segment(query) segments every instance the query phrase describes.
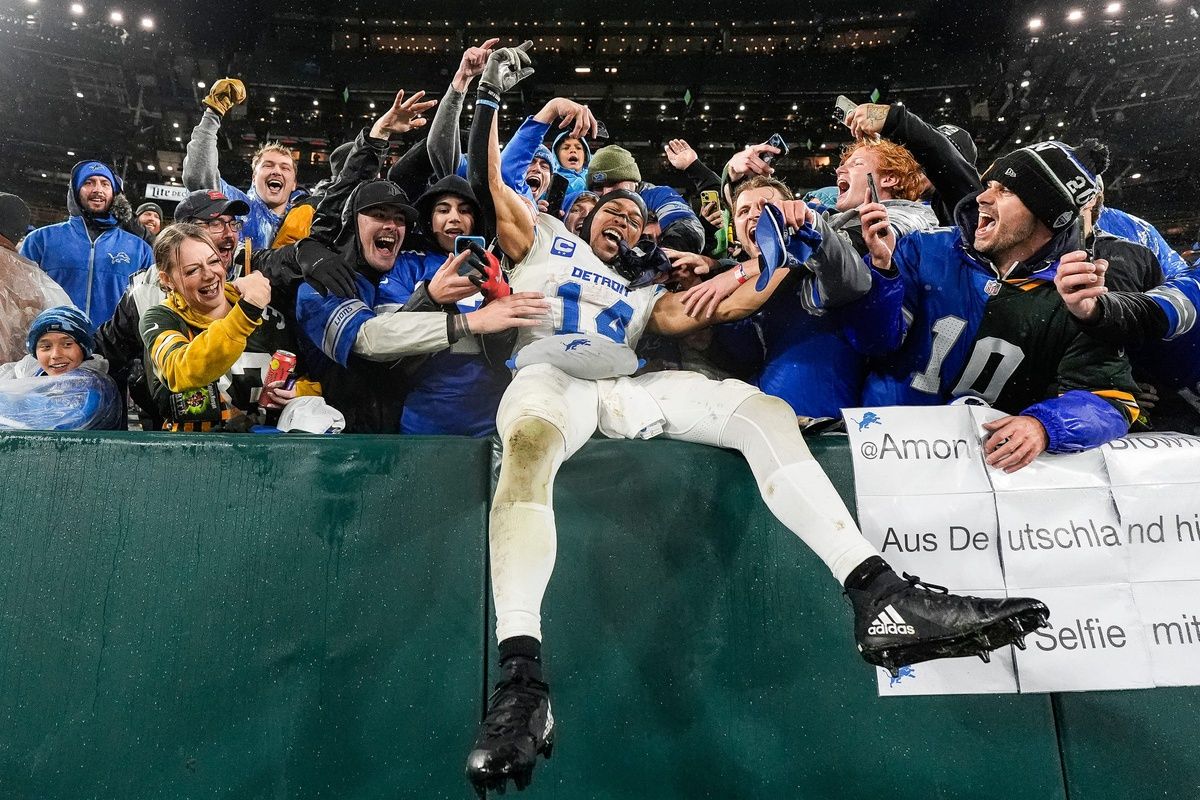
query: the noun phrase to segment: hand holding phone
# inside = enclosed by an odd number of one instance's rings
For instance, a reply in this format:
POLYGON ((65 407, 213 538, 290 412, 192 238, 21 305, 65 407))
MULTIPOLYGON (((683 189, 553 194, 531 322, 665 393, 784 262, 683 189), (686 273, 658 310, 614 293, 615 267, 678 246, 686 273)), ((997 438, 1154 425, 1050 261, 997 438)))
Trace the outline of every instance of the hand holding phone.
POLYGON ((762 153, 761 158, 767 165, 772 165, 779 159, 787 155, 789 151, 789 147, 783 138, 780 133, 775 133, 767 140, 766 144, 779 150, 778 154, 766 152, 762 153))
POLYGON ((873 173, 867 172, 867 179, 869 194, 869 202, 874 203, 879 203, 880 199, 873 173))
POLYGON ((847 119, 850 114, 857 108, 857 104, 844 95, 839 95, 836 100, 833 115, 835 119, 848 127, 847 119))

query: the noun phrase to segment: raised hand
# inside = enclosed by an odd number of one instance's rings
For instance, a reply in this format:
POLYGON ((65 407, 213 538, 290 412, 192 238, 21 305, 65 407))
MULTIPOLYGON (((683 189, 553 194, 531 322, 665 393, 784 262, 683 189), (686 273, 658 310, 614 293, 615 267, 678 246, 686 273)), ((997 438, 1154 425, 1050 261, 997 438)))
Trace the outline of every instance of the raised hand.
POLYGON ((684 139, 670 139, 663 147, 668 161, 675 169, 682 171, 691 166, 699 157, 696 152, 684 139))
POLYGON ((404 97, 405 93, 402 88, 397 94, 392 106, 377 119, 372 127, 370 134, 373 138, 386 139, 393 134, 399 134, 428 124, 423 114, 438 103, 436 99, 423 101, 425 91, 418 91, 405 101, 404 97))
POLYGON ((528 51, 532 46, 532 41, 527 40, 517 47, 508 47, 494 50, 487 59, 480 82, 481 88, 487 89, 496 94, 501 94, 512 89, 520 82, 534 73, 528 51))
POLYGON ((233 106, 243 104, 248 96, 243 81, 232 78, 221 78, 212 85, 209 92, 203 100, 203 103, 223 117, 233 106))
POLYGON ((454 90, 461 92, 465 92, 469 86, 470 80, 482 73, 487 61, 495 46, 499 42, 499 38, 492 38, 485 41, 481 45, 467 48, 464 52, 452 83, 454 90))

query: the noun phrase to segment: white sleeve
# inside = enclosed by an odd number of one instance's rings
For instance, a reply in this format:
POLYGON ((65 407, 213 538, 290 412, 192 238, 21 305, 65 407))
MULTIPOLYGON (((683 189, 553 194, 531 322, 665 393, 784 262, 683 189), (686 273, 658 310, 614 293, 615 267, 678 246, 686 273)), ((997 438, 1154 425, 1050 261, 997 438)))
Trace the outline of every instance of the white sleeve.
POLYGON ((400 357, 430 353, 446 349, 450 346, 447 329, 447 314, 442 312, 403 312, 381 313, 366 321, 358 330, 351 351, 367 359, 377 361, 389 361, 400 357))

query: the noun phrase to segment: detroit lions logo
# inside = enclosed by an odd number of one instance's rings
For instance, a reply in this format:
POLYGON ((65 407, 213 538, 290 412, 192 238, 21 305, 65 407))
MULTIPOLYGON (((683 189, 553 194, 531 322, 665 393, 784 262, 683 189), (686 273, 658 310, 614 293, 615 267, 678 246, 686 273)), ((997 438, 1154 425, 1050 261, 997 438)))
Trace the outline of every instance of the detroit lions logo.
POLYGON ((569 342, 564 345, 564 351, 568 352, 577 350, 581 348, 591 346, 591 342, 585 338, 578 338, 580 339, 575 339, 569 342))
POLYGON ((131 264, 131 258, 127 253, 123 252, 117 253, 107 253, 113 265, 118 264, 131 264))
POLYGON ((894 687, 900 684, 903 678, 910 678, 914 679, 917 677, 914 668, 911 666, 902 666, 898 669, 897 674, 889 678, 889 688, 894 687))
POLYGON ((871 425, 874 424, 882 424, 882 420, 878 415, 873 412, 866 412, 861 420, 855 420, 851 418, 858 426, 858 431, 863 431, 871 425))
POLYGON ((573 256, 577 244, 562 237, 556 237, 553 242, 550 251, 551 255, 569 258, 573 256))

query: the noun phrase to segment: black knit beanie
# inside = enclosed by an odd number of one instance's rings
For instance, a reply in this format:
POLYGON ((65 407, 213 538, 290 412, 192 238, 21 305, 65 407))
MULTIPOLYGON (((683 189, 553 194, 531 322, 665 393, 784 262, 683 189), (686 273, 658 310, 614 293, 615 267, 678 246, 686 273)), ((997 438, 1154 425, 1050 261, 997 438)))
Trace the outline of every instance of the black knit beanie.
POLYGON ((1058 141, 1045 142, 1018 149, 999 158, 982 176, 983 182, 996 181, 1015 193, 1037 218, 1055 233, 1074 221, 1080 209, 1100 191, 1099 175, 1108 166, 1108 148, 1093 139, 1087 139, 1077 149, 1058 141))

